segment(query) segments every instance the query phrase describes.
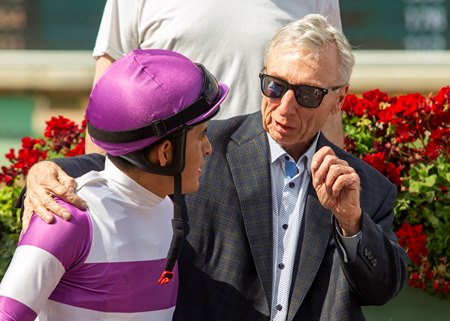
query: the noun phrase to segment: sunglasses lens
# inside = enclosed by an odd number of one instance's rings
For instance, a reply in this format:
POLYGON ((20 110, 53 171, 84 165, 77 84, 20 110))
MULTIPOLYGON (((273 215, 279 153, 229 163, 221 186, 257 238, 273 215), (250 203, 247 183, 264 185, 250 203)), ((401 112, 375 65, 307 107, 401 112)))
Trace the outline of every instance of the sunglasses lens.
POLYGON ((312 108, 318 107, 321 103, 325 94, 327 93, 327 90, 312 86, 306 85, 292 85, 280 79, 262 73, 260 74, 261 82, 261 87, 262 93, 266 96, 270 98, 279 99, 290 89, 294 90, 295 96, 297 103, 305 107, 312 108))
POLYGON ((281 98, 284 94, 286 91, 287 86, 281 81, 275 78, 266 75, 262 77, 261 83, 262 91, 264 95, 270 98, 281 98))
POLYGON ((314 87, 305 85, 299 85, 295 92, 296 98, 298 103, 305 107, 314 108, 319 106, 322 101, 324 94, 324 92, 319 88, 314 87))

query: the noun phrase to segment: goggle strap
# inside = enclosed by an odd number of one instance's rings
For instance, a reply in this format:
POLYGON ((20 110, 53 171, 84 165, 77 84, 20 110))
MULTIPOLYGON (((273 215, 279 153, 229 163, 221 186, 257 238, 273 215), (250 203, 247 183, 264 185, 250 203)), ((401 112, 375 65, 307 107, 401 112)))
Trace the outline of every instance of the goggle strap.
POLYGON ((140 128, 124 131, 105 131, 94 126, 89 122, 87 122, 88 133, 94 138, 107 143, 126 143, 140 140, 151 137, 163 137, 170 131, 177 128, 198 117, 205 113, 212 108, 203 96, 202 96, 189 106, 177 113, 165 119, 155 121, 148 125, 140 128))
POLYGON ((184 223, 182 217, 182 210, 185 205, 184 198, 182 194, 182 190, 181 173, 177 173, 174 177, 174 193, 173 197, 174 207, 174 217, 172 221, 173 234, 171 244, 167 256, 167 260, 166 264, 165 269, 162 273, 158 281, 159 284, 168 284, 173 277, 173 270, 175 266, 177 260, 181 251, 184 239, 184 223))

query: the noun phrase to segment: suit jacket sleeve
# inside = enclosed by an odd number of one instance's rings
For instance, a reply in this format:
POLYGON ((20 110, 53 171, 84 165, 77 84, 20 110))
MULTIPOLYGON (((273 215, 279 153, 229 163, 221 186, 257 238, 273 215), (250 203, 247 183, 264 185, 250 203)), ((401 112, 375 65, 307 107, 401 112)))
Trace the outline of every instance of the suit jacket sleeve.
MULTIPOLYGON (((356 258, 353 262, 345 263, 342 258, 341 261, 345 276, 353 291, 357 296, 361 304, 371 304, 382 305, 399 293, 406 280, 407 274, 407 265, 408 259, 406 253, 399 245, 395 234, 392 229, 392 224, 394 216, 393 209, 397 192, 395 185, 389 184, 391 188, 386 188, 387 192, 384 196, 378 210, 370 214, 363 208, 362 229, 362 236, 361 241, 358 247, 356 258)), ((342 250, 338 247, 340 253, 340 257, 343 258, 342 250)))
POLYGON ((72 177, 76 178, 85 174, 90 171, 100 171, 104 169, 105 156, 101 154, 85 154, 80 156, 74 157, 62 158, 54 159, 50 160, 53 161, 64 170, 65 173, 72 177))

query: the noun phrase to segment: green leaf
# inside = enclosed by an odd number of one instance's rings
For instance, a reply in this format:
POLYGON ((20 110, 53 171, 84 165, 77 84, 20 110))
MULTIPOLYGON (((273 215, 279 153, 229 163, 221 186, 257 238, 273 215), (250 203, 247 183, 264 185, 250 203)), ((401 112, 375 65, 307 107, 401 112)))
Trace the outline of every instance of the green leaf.
POLYGON ((437 176, 438 175, 434 174, 430 176, 425 178, 425 180, 423 184, 424 186, 431 187, 435 185, 437 180, 437 176))
POLYGON ((421 184, 419 182, 415 181, 411 181, 409 187, 409 192, 412 193, 419 193, 420 191, 420 186, 421 184))

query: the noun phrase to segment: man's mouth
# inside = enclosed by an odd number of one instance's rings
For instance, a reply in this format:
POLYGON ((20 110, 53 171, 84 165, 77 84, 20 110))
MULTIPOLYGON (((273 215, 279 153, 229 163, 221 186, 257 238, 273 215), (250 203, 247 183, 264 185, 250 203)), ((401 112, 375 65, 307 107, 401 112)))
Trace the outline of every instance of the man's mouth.
POLYGON ((275 127, 277 131, 282 132, 280 133, 286 132, 293 129, 293 128, 282 124, 276 121, 274 121, 275 127))

